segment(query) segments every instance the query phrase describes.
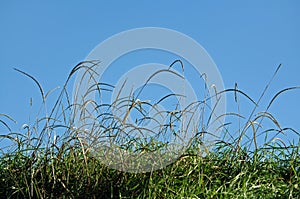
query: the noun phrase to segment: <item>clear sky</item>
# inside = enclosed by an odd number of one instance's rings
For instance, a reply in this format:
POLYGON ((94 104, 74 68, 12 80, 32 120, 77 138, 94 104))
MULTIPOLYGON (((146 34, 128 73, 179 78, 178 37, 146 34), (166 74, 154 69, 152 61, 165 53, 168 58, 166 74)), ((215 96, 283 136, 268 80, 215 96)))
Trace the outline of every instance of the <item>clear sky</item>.
MULTIPOLYGON (((299 12, 300 4, 297 0, 236 1, 231 0, 225 1, 183 1, 175 0, 153 1, 139 0, 117 1, 49 1, 45 2, 37 1, 12 1, 0 1, 0 113, 9 115, 17 121, 16 125, 1 117, 10 124, 13 130, 18 131, 24 123, 29 123, 29 116, 34 119, 36 108, 30 109, 30 98, 33 98, 33 106, 39 106, 41 101, 39 91, 33 81, 13 70, 14 66, 32 75, 39 80, 45 91, 62 85, 70 71, 77 63, 83 60, 94 47, 107 38, 122 31, 134 28, 149 27, 160 27, 172 29, 183 33, 191 37, 205 48, 217 65, 222 76, 226 88, 233 88, 237 81, 239 89, 244 91, 255 100, 257 100, 279 64, 283 65, 270 87, 258 110, 263 110, 276 92, 287 87, 300 85, 300 16, 299 12)), ((290 127, 300 130, 299 104, 300 90, 294 90, 286 93, 279 97, 270 110, 278 120, 283 127, 290 127)), ((233 95, 227 95, 228 110, 237 110, 231 105, 234 100, 233 95)), ((8 132, 4 127, 0 126, 1 134, 8 132)), ((251 111, 247 108, 244 113, 245 117, 251 111)))

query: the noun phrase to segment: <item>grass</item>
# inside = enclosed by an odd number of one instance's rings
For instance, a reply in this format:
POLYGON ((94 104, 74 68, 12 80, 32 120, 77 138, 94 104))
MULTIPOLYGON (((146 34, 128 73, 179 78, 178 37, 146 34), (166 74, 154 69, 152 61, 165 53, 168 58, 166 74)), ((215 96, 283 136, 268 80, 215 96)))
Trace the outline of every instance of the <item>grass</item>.
MULTIPOLYGON (((162 169, 144 173, 130 173, 112 169, 103 164, 102 160, 93 154, 89 144, 82 139, 80 129, 75 128, 74 119, 72 115, 72 107, 77 106, 70 103, 67 88, 70 79, 79 69, 90 73, 98 63, 92 62, 82 62, 73 68, 53 108, 48 114, 46 100, 49 93, 45 93, 42 87, 35 78, 22 71, 18 71, 34 80, 40 90, 45 110, 42 117, 38 117, 33 125, 22 125, 26 133, 12 131, 9 126, 7 120, 14 120, 6 114, 0 114, 0 122, 10 132, 2 134, 0 139, 8 139, 12 144, 10 150, 1 147, 0 162, 0 197, 5 198, 298 198, 300 194, 300 160, 299 141, 297 144, 281 140, 282 133, 300 135, 293 129, 281 127, 279 123, 268 110, 276 98, 283 92, 298 89, 298 87, 287 88, 277 93, 263 112, 256 112, 256 106, 247 118, 238 113, 226 113, 227 117, 235 117, 239 127, 237 131, 229 130, 229 123, 224 124, 221 129, 223 138, 217 142, 215 147, 204 156, 199 155, 204 151, 201 133, 205 133, 206 126, 202 123, 198 128, 199 133, 196 134, 185 153, 181 154, 177 160, 162 169), (266 129, 262 128, 262 120, 269 120, 275 128, 266 129), (264 141, 260 143, 262 136, 264 141)), ((120 136, 128 132, 129 125, 123 119, 111 117, 110 110, 113 106, 112 104, 100 104, 94 103, 99 115, 98 119, 102 127, 101 132, 110 133, 116 137, 120 136)), ((134 142, 134 149, 138 154, 148 150, 158 150, 147 143, 132 138, 121 144, 130 148, 134 142)), ((163 129, 169 132, 178 130, 174 124, 179 122, 185 110, 179 110, 176 116, 169 114, 169 123, 163 125, 163 129)), ((239 106, 239 97, 242 96, 255 104, 259 104, 261 99, 256 102, 236 87, 222 92, 235 94, 235 101, 239 106)), ((125 102, 131 105, 126 114, 127 116, 132 108, 143 113, 133 96, 128 99, 119 99, 115 105, 121 106, 125 102)), ((91 90, 101 93, 113 89, 109 84, 97 84, 91 90)), ((164 144, 154 139, 154 143, 159 148, 164 144)), ((260 97, 263 97, 271 82, 270 82, 260 97)), ((154 106, 147 103, 143 105, 154 106)), ((204 103, 198 103, 202 105, 208 106, 204 103)), ((274 75, 278 72, 279 66, 274 75)), ((83 105, 78 108, 83 109, 83 105)))

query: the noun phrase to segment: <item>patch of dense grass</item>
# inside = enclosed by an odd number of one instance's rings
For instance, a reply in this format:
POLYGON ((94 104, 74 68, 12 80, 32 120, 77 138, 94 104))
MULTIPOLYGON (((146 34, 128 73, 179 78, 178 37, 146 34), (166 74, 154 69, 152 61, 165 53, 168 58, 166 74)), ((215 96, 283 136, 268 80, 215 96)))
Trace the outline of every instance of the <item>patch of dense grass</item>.
POLYGON ((76 198, 80 197, 91 198, 179 198, 184 197, 199 198, 296 198, 300 195, 299 184, 299 148, 294 149, 288 154, 284 147, 273 149, 260 149, 251 154, 245 150, 236 151, 224 144, 219 144, 219 149, 204 157, 191 153, 186 154, 164 169, 155 171, 151 173, 144 173, 132 174, 110 169, 102 165, 99 160, 83 152, 81 146, 66 146, 55 152, 48 151, 41 149, 32 150, 20 148, 13 152, 2 155, 0 167, 1 187, 1 195, 14 198, 34 197, 43 198, 76 198), (280 157, 274 154, 279 151, 284 154, 280 157))
MULTIPOLYGON (((280 138, 275 137, 260 145, 257 142, 261 118, 269 118, 274 124, 276 128, 272 129, 261 129, 264 135, 271 132, 280 133, 288 131, 300 136, 295 130, 282 128, 272 115, 267 111, 247 120, 236 138, 217 142, 216 146, 204 156, 200 155, 203 149, 201 140, 201 136, 195 136, 188 149, 174 162, 163 169, 145 173, 128 173, 108 168, 89 149, 78 134, 78 129, 74 129, 70 112, 71 105, 67 96, 66 86, 71 76, 79 69, 89 69, 93 67, 84 62, 75 67, 72 71, 63 90, 50 114, 38 119, 33 126, 23 126, 27 133, 12 132, 4 119, 11 119, 6 115, 1 115, 1 123, 9 129, 10 133, 0 137, 10 140, 14 148, 10 150, 1 149, 0 162, 0 197, 7 198, 297 198, 300 194, 300 159, 299 142, 296 144, 283 142, 280 138), (249 142, 240 141, 247 138, 249 142), (64 98, 68 103, 63 103, 64 98), (247 132, 250 128, 252 133, 247 132)), ((123 130, 121 126, 115 125, 111 128, 115 121, 105 118, 103 124, 107 125, 107 129, 123 130)), ((45 102, 46 98, 42 88, 36 80, 45 102)), ((224 124, 224 134, 229 134, 228 130, 224 124)), ((235 94, 240 90, 232 89, 235 94)), ((202 126, 200 131, 206 130, 202 126)), ((23 73, 31 78, 35 78, 23 73)))

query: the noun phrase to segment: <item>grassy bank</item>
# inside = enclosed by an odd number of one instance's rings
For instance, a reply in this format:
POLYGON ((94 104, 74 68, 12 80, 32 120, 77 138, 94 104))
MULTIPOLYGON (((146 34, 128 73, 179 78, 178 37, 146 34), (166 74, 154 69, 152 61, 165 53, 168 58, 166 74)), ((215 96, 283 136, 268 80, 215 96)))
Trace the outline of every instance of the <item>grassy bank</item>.
MULTIPOLYGON (((95 64, 83 62, 77 65, 71 72, 53 108, 49 113, 45 111, 43 116, 37 118, 35 123, 31 125, 23 125, 24 132, 16 132, 12 131, 6 121, 12 119, 6 115, 1 115, 1 123, 10 133, 1 135, 1 139, 9 139, 13 146, 9 151, 1 147, 0 162, 0 197, 5 198, 296 198, 300 196, 300 158, 299 143, 285 142, 277 136, 285 132, 299 136, 298 132, 289 128, 282 128, 277 120, 268 111, 268 106, 265 111, 251 115, 247 118, 238 132, 238 136, 228 139, 230 132, 225 123, 222 129, 224 139, 219 140, 213 150, 209 151, 205 156, 201 156, 203 149, 203 144, 199 135, 195 136, 188 149, 174 162, 162 169, 144 173, 128 173, 108 168, 97 156, 93 155, 78 133, 79 129, 75 129, 71 112, 72 106, 67 91, 67 86, 70 79, 78 70, 91 70, 95 64), (262 118, 272 121, 275 128, 263 129, 260 124, 262 118), (258 143, 258 137, 271 137, 271 139, 265 139, 264 143, 258 143)), ((118 133, 124 130, 121 122, 112 120, 108 111, 100 118, 106 130, 112 129, 118 133)), ((43 102, 46 110, 47 93, 44 93, 42 86, 31 76, 23 72, 19 71, 35 81, 41 92, 43 102)), ((241 95, 254 101, 243 92, 235 88, 226 91, 237 95, 241 95)), ((296 89, 296 87, 279 91, 270 102, 270 106, 278 95, 286 91, 296 89)), ((240 114, 227 113, 228 115, 243 118, 240 114)), ((166 126, 172 126, 174 120, 170 119, 166 126)), ((200 126, 199 132, 205 131, 205 126, 200 126)), ((176 122, 180 121, 181 111, 179 115, 176 122)), ((142 150, 150 150, 148 147, 142 150)), ((100 91, 98 87, 95 91, 100 91)))

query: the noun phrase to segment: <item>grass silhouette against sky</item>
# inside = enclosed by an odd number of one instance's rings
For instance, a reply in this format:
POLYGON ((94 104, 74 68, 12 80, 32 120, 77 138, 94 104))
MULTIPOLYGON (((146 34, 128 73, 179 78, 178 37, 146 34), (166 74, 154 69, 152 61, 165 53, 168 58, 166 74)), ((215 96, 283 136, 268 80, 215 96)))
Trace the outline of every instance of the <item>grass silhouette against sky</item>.
MULTIPOLYGON (((43 3, 37 1, 21 2, 12 2, 1 2, 0 22, 1 26, 0 71, 0 89, 1 99, 0 108, 1 112, 9 115, 16 120, 18 124, 11 124, 11 128, 18 131, 24 123, 32 123, 42 101, 38 90, 31 80, 13 70, 14 66, 36 77, 42 86, 47 91, 62 85, 73 66, 84 59, 91 50, 98 44, 114 34, 133 28, 149 26, 165 27, 179 31, 193 38, 206 49, 219 68, 226 88, 233 88, 235 83, 253 99, 257 100, 277 67, 282 62, 282 67, 272 83, 260 105, 263 109, 278 91, 287 87, 300 85, 299 76, 299 66, 300 62, 298 54, 300 46, 300 41, 298 37, 300 33, 300 19, 297 12, 300 3, 296 1, 256 1, 249 3, 242 3, 237 1, 221 2, 174 2, 170 1, 156 2, 137 1, 125 2, 88 2, 84 3, 55 1, 43 3)), ((291 127, 295 129, 300 129, 300 124, 298 115, 300 108, 298 101, 300 93, 298 90, 285 93, 279 97, 269 110, 284 127, 291 127)), ((241 102, 241 111, 246 115, 254 108, 247 102, 241 102)), ((149 56, 148 60, 144 57, 134 57, 138 61, 150 60, 156 56, 149 56)), ((227 110, 237 110, 229 102, 235 100, 228 100, 227 110)), ((169 58, 160 61, 170 64, 174 59, 169 58)), ((52 101, 50 96, 48 102, 51 106, 52 101)), ((5 127, 0 127, 3 131, 7 131, 5 127)), ((226 97, 233 99, 233 94, 226 97)), ((112 73, 117 73, 117 68, 112 73)))

